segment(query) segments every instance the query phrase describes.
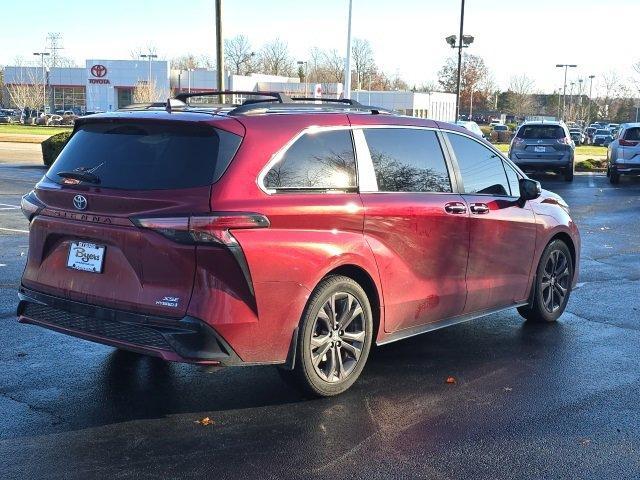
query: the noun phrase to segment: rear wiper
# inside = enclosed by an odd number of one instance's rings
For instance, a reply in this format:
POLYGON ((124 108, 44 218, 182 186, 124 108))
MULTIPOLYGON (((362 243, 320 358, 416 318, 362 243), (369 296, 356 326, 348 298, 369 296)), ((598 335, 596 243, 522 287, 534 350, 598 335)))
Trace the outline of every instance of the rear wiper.
POLYGON ((58 172, 57 175, 61 177, 95 184, 100 184, 100 178, 96 175, 90 171, 85 170, 81 167, 72 171, 66 171, 58 172))

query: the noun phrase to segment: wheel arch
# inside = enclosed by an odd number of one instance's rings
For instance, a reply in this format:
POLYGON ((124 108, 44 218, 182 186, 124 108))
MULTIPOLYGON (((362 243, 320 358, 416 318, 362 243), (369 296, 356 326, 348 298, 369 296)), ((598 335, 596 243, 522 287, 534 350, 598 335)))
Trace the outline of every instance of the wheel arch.
MULTIPOLYGON (((380 327, 383 322, 383 308, 381 302, 381 295, 375 282, 369 273, 363 268, 355 264, 343 264, 333 268, 324 274, 317 282, 313 289, 327 277, 339 275, 350 278, 359 284, 365 292, 370 302, 372 313, 373 330, 372 335, 372 345, 375 345, 380 327)), ((293 370, 295 366, 299 331, 299 326, 295 326, 286 360, 282 367, 286 370, 293 370)))
POLYGON ((325 274, 324 278, 331 275, 341 275, 353 279, 363 288, 369 299, 371 306, 373 318, 372 319, 374 328, 373 335, 374 342, 377 337, 382 320, 381 299, 380 293, 372 277, 366 270, 359 266, 354 264, 345 264, 334 268, 325 274))
POLYGON ((552 242, 556 240, 560 240, 567 245, 571 255, 572 263, 574 267, 574 276, 578 275, 577 274, 576 261, 577 260, 576 253, 576 248, 572 238, 568 233, 562 231, 557 233, 548 241, 546 245, 548 245, 552 242))

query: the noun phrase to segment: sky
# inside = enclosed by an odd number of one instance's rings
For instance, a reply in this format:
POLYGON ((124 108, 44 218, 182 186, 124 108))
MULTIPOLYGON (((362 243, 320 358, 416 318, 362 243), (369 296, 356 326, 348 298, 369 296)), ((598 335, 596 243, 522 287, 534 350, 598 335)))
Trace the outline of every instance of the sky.
MULTIPOLYGON (((498 86, 505 89, 513 76, 525 74, 535 81, 535 91, 552 92, 563 84, 563 72, 554 65, 561 63, 578 64, 570 73, 569 81, 595 74, 594 91, 598 90, 598 79, 605 73, 615 70, 622 79, 629 79, 633 74, 632 65, 640 60, 640 36, 637 29, 640 16, 640 0, 466 0, 465 33, 476 37, 468 52, 483 57, 498 86)), ((129 59, 133 49, 154 46, 161 58, 168 59, 188 53, 213 56, 215 49, 214 0, 105 0, 101 1, 71 0, 30 0, 6 2, 2 7, 3 27, 0 31, 0 65, 12 64, 17 55, 29 61, 34 58, 32 53, 43 49, 47 32, 61 32, 63 39, 62 55, 71 57, 81 66, 85 59, 129 59)), ((398 75, 412 86, 437 81, 437 73, 448 56, 454 53, 444 41, 444 37, 459 32, 460 0, 353 0, 352 36, 370 40, 378 65, 390 76, 398 75)), ((223 0, 223 33, 226 39, 239 34, 247 35, 256 50, 264 43, 277 37, 287 42, 294 60, 306 60, 311 46, 346 52, 346 36, 348 0, 223 0)))

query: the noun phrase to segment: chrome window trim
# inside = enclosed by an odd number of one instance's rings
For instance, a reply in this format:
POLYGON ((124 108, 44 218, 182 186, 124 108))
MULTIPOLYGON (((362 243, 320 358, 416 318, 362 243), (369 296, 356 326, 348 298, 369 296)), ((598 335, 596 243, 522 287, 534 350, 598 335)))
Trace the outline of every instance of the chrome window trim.
MULTIPOLYGON (((265 186, 264 180, 269 170, 281 160, 289 149, 304 135, 312 133, 318 133, 326 131, 345 130, 351 131, 352 127, 348 125, 330 126, 321 126, 313 125, 304 128, 290 139, 290 140, 273 155, 259 173, 256 181, 259 189, 268 195, 273 195, 279 193, 277 189, 271 189, 265 186)), ((355 145, 353 145, 356 162, 356 180, 358 175, 357 168, 357 154, 355 145)), ((305 189, 301 188, 299 192, 306 193, 313 193, 312 189, 305 189)), ((294 189, 289 189, 281 193, 296 193, 294 189)), ((325 193, 328 189, 318 188, 317 191, 325 193)), ((353 143, 353 136, 352 138, 352 145, 353 143)))

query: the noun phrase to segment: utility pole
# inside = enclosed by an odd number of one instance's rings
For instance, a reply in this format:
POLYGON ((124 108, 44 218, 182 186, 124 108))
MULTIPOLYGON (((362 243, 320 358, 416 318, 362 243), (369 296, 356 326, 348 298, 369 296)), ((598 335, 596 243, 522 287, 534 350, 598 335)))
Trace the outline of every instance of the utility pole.
POLYGON ((579 79, 578 81, 579 85, 579 89, 578 93, 579 97, 578 104, 578 109, 579 113, 578 117, 581 123, 583 120, 583 116, 584 118, 583 111, 582 101, 583 93, 583 84, 584 80, 583 79, 579 79))
POLYGON ((49 56, 51 54, 47 52, 34 52, 33 55, 41 57, 42 65, 42 71, 43 93, 43 113, 46 113, 46 105, 47 101, 46 90, 47 81, 46 77, 45 60, 45 56, 49 56))
POLYGON ((348 99, 351 97, 351 41, 352 19, 352 0, 349 0, 348 24, 347 31, 347 47, 345 64, 344 79, 344 87, 343 98, 348 99))
POLYGON ((588 127, 589 126, 591 122, 591 118, 592 96, 592 88, 593 80, 595 77, 595 75, 590 75, 589 77, 590 83, 589 90, 588 107, 587 122, 586 122, 588 127))
POLYGON ((566 94, 567 78, 567 74, 568 68, 575 68, 578 66, 574 64, 557 64, 556 67, 559 68, 565 68, 564 75, 563 97, 562 106, 562 116, 561 120, 564 121, 565 117, 566 101, 566 94))
POLYGON ((570 89, 569 108, 569 119, 574 119, 573 110, 573 91, 575 83, 576 82, 570 82, 570 89))
MULTIPOLYGON (((217 76, 217 81, 218 91, 225 91, 224 78, 224 51, 223 42, 222 19, 222 0, 215 0, 216 20, 216 54, 217 76)), ((225 100, 224 95, 219 95, 219 103, 224 104, 225 100)))

